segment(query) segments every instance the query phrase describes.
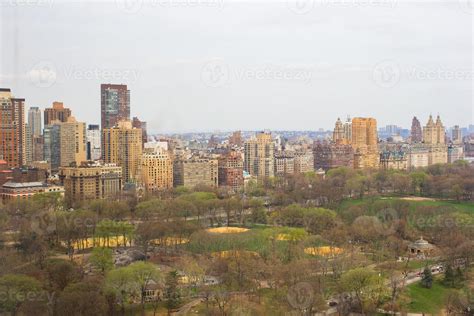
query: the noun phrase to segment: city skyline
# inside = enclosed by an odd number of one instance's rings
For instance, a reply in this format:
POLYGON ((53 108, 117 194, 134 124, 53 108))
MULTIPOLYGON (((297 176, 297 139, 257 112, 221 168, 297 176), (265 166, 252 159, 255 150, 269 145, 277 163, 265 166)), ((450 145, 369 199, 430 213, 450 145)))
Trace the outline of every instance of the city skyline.
POLYGON ((131 92, 131 117, 137 116, 147 121, 150 133, 162 133, 246 130, 330 130, 336 117, 376 117, 380 126, 394 124, 409 129, 413 115, 425 121, 429 114, 442 116, 447 127, 472 125, 472 78, 471 15, 457 3, 416 4, 399 1, 383 1, 376 5, 367 5, 361 9, 350 5, 340 7, 330 1, 324 7, 317 3, 308 12, 295 10, 286 3, 259 3, 251 7, 241 3, 225 2, 223 6, 167 7, 145 2, 137 12, 124 10, 114 4, 53 4, 49 6, 4 6, 0 8, 3 45, 1 51, 0 86, 11 88, 17 97, 25 98, 26 107, 38 106, 43 109, 58 100, 68 106, 78 120, 93 124, 100 124, 100 84, 126 84, 131 92), (72 22, 86 21, 80 29, 57 25, 66 25, 65 20, 72 22), (132 46, 123 45, 122 39, 135 38, 132 46), (403 26, 407 23, 413 24, 418 32, 403 26), (107 18, 108 24, 93 22, 107 18))

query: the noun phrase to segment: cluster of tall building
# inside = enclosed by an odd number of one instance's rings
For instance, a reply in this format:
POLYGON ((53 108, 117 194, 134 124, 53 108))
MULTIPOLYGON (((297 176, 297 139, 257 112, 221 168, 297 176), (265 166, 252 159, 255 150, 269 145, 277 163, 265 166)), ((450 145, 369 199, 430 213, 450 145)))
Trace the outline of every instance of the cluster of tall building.
POLYGON ((72 111, 61 102, 55 102, 43 111, 38 107, 30 107, 25 122, 25 99, 14 97, 10 89, 0 88, 0 184, 8 194, 8 198, 15 196, 26 198, 38 192, 63 192, 70 203, 87 200, 119 197, 123 191, 130 188, 136 191, 156 192, 179 186, 192 187, 200 185, 215 187, 223 187, 235 192, 241 190, 249 180, 264 181, 271 178, 315 171, 323 172, 329 169, 343 166, 353 168, 411 169, 439 163, 452 162, 463 158, 463 139, 461 130, 458 125, 452 129, 450 142, 439 116, 435 120, 430 116, 424 127, 415 116, 412 121, 411 134, 407 139, 395 134, 401 129, 395 126, 388 126, 382 131, 390 137, 385 141, 379 139, 376 119, 359 117, 342 121, 338 117, 330 141, 317 141, 301 138, 286 139, 266 131, 243 137, 240 131, 234 132, 224 141, 213 134, 204 145, 199 141, 192 141, 184 146, 179 139, 159 139, 149 142, 145 123, 136 117, 130 118, 130 91, 126 85, 102 84, 100 88, 101 125, 81 122, 74 117, 72 111))

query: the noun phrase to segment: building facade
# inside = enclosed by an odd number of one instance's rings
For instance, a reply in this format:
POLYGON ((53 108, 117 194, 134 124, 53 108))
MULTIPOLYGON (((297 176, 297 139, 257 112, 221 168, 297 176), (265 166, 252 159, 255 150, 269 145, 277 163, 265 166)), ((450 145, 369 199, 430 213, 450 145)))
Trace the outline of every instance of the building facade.
POLYGON ((275 153, 274 158, 274 175, 277 176, 282 177, 288 175, 294 174, 295 172, 295 158, 293 153, 286 151, 280 151, 275 153))
POLYGON ((61 182, 64 187, 66 200, 70 206, 71 205, 76 202, 99 199, 111 199, 116 198, 119 196, 122 189, 122 168, 112 164, 84 163, 79 166, 73 167, 61 167, 59 174, 61 182))
POLYGON ((102 158, 105 163, 112 163, 116 164, 122 168, 122 174, 124 183, 135 183, 139 182, 140 174, 140 169, 142 153, 142 130, 132 127, 131 121, 119 121, 115 127, 103 129, 102 132, 102 158))
POLYGON ((130 90, 128 90, 127 85, 117 84, 101 84, 101 129, 107 129, 116 126, 119 121, 130 120, 130 90))
POLYGON ((348 167, 353 168, 354 164, 354 151, 351 145, 322 143, 316 142, 313 147, 314 165, 314 170, 322 169, 326 171, 333 168, 344 167, 348 167))
POLYGON ((42 134, 41 110, 37 107, 30 107, 28 111, 28 125, 30 126, 32 135, 34 137, 41 136, 42 134))
POLYGON ((146 190, 149 192, 164 190, 173 188, 173 161, 169 152, 162 150, 157 150, 150 152, 144 152, 141 161, 141 168, 142 176, 141 180, 146 190))
POLYGON ((0 158, 6 161, 11 168, 24 166, 26 160, 25 151, 26 150, 25 119, 24 107, 25 99, 15 98, 13 96, 10 89, 0 88, 0 158))
POLYGON ((267 132, 258 132, 256 137, 245 142, 244 149, 244 170, 248 172, 252 176, 256 176, 259 182, 274 176, 274 144, 272 138, 271 133, 267 132))
POLYGON ((141 121, 138 117, 133 117, 132 124, 133 127, 136 128, 141 129, 142 133, 142 143, 143 145, 147 143, 148 141, 147 128, 147 124, 145 121, 141 121))
POLYGON ((53 121, 67 122, 68 119, 71 115, 71 111, 69 108, 65 108, 63 103, 61 102, 53 102, 52 107, 50 108, 46 108, 44 111, 44 126, 50 125, 53 121))
POLYGON ((420 123, 416 116, 412 118, 411 133, 411 143, 421 143, 423 139, 421 124, 420 123))
POLYGON ((86 136, 87 160, 93 161, 100 160, 101 158, 101 135, 100 126, 98 125, 88 125, 86 136))
POLYGON ((218 180, 218 159, 196 158, 185 159, 183 158, 179 158, 174 161, 173 172, 173 183, 175 187, 181 186, 188 187, 194 187, 197 185, 204 185, 213 187, 217 187, 219 183, 218 180))
POLYGON ((74 117, 70 116, 66 122, 57 121, 53 121, 46 125, 44 131, 44 160, 50 162, 52 171, 57 171, 61 167, 67 167, 72 164, 79 165, 86 160, 86 130, 85 123, 76 121, 74 117))
POLYGON ((312 152, 308 151, 297 151, 295 152, 294 161, 294 172, 297 173, 306 173, 315 171, 314 166, 314 157, 312 152))
POLYGON ((64 195, 64 189, 62 186, 50 185, 40 182, 26 182, 22 183, 14 182, 8 182, 2 185, 2 189, 0 193, 3 201, 6 202, 18 199, 29 199, 38 194, 43 194, 54 193, 64 195))
POLYGON ((234 152, 230 152, 230 153, 218 159, 218 182, 219 186, 226 187, 231 189, 235 192, 239 191, 243 187, 244 183, 243 174, 243 161, 240 153, 234 152))
POLYGON ((377 128, 377 121, 373 118, 354 118, 352 121, 352 146, 354 150, 354 169, 371 168, 378 168, 379 164, 378 139, 377 128))

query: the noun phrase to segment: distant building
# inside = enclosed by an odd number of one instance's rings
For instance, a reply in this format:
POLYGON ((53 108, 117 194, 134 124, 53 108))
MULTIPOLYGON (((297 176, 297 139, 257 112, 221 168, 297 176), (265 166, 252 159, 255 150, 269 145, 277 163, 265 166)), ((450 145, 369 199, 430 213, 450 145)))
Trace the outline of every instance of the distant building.
POLYGON ((241 131, 235 131, 229 138, 229 144, 230 146, 234 146, 241 147, 242 145, 242 140, 241 131))
POLYGON ((25 124, 25 154, 24 165, 30 165, 33 160, 33 150, 34 152, 33 143, 33 137, 31 129, 29 125, 30 124, 25 124))
POLYGON ((194 187, 197 185, 205 185, 214 187, 218 186, 218 159, 193 158, 187 159, 183 158, 179 158, 174 161, 173 172, 173 183, 175 187, 181 186, 190 187, 194 187))
POLYGON ((352 121, 352 146, 354 150, 354 168, 358 169, 367 168, 378 168, 379 164, 378 139, 377 128, 377 121, 373 118, 354 118, 352 121))
POLYGON ((387 170, 391 169, 398 170, 407 170, 408 166, 408 162, 407 155, 402 151, 384 151, 380 153, 380 168, 387 170))
POLYGON ((455 161, 462 160, 464 159, 464 155, 463 146, 459 145, 454 145, 454 144, 448 146, 447 153, 448 163, 454 163, 455 161))
POLYGON ((419 121, 416 116, 412 118, 411 133, 411 143, 421 143, 423 139, 422 131, 420 122, 419 121))
POLYGON ((117 84, 101 84, 101 128, 104 129, 112 128, 117 125, 119 121, 130 120, 130 90, 128 90, 127 85, 117 84))
POLYGON ((451 140, 452 138, 452 143, 458 145, 462 143, 462 133, 460 127, 457 125, 455 125, 452 130, 452 135, 451 140))
POLYGON ((71 111, 69 108, 65 108, 63 103, 61 102, 53 102, 53 104, 51 108, 46 108, 44 111, 44 126, 50 125, 53 121, 67 122, 69 117, 71 116, 71 111))
POLYGON ((147 123, 144 121, 139 120, 138 117, 133 117, 132 124, 133 127, 139 129, 141 129, 142 133, 142 143, 143 145, 147 143, 148 142, 147 127, 147 123))
POLYGON ((264 180, 274 176, 274 144, 272 138, 271 133, 267 132, 259 132, 255 137, 245 142, 244 149, 244 170, 248 172, 251 175, 257 177, 258 181, 264 180))
POLYGON ((20 167, 24 165, 26 160, 25 145, 26 138, 25 131, 24 104, 26 100, 13 97, 10 89, 0 88, 0 158, 6 161, 9 167, 20 167))
POLYGON ((294 153, 286 151, 280 151, 275 153, 274 160, 274 172, 275 176, 284 177, 282 176, 290 175, 295 173, 295 158, 294 153))
POLYGON ((169 153, 163 150, 157 150, 151 151, 144 152, 141 161, 142 182, 146 190, 149 192, 164 190, 173 188, 173 161, 169 153))
POLYGON ((107 164, 91 163, 87 162, 75 167, 61 167, 59 174, 61 182, 64 186, 66 201, 71 205, 75 202, 99 199, 110 199, 119 197, 122 187, 122 168, 117 166, 114 164, 107 164))
POLYGON ((243 161, 240 153, 232 152, 218 159, 218 182, 219 186, 230 188, 236 192, 243 188, 244 183, 243 174, 243 161))
POLYGON ((87 132, 86 131, 87 149, 87 160, 93 161, 100 160, 101 158, 101 135, 100 126, 98 125, 88 125, 87 132))
POLYGON ((313 147, 314 165, 314 170, 322 169, 326 171, 333 168, 342 167, 346 167, 353 168, 354 164, 354 151, 351 145, 322 143, 316 142, 313 147))
POLYGON ((297 151, 296 153, 295 151, 294 162, 294 172, 297 173, 306 173, 315 171, 314 166, 314 157, 312 152, 308 151, 297 151))
POLYGON ((57 121, 53 121, 46 125, 44 131, 44 159, 51 163, 51 169, 56 172, 61 167, 66 167, 72 164, 79 165, 86 160, 86 127, 85 123, 76 121, 74 117, 70 116, 66 122, 57 121))
POLYGON ((53 185, 49 185, 41 182, 27 182, 23 183, 13 182, 8 182, 2 185, 1 196, 3 201, 6 202, 13 200, 20 199, 28 199, 38 194, 56 193, 64 195, 64 188, 60 186, 53 185))
POLYGON ((447 152, 446 139, 445 129, 438 114, 435 124, 433 121, 431 114, 428 121, 426 125, 423 129, 423 140, 424 146, 426 146, 429 152, 428 161, 428 165, 436 164, 440 163, 443 164, 448 162, 447 152))
POLYGON ((30 126, 32 135, 34 137, 41 136, 42 134, 41 110, 37 107, 30 107, 28 111, 28 125, 30 126))
POLYGON ((112 163, 116 164, 122 168, 122 174, 124 183, 130 182, 135 183, 139 182, 140 175, 140 160, 142 156, 142 133, 141 129, 133 128, 131 121, 119 121, 115 127, 102 129, 102 158, 105 163, 112 163))
POLYGON ((352 124, 349 117, 345 124, 344 122, 343 124, 339 117, 336 122, 335 127, 333 133, 333 142, 337 144, 350 144, 352 140, 352 124))

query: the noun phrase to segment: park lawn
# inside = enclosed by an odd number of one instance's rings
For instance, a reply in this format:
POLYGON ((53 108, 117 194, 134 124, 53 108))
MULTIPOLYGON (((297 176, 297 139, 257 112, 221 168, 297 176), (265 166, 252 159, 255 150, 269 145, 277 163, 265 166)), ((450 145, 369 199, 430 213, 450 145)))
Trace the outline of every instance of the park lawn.
POLYGON ((441 311, 443 307, 444 303, 445 297, 449 289, 443 286, 439 278, 436 278, 431 289, 429 289, 422 287, 420 282, 414 283, 408 286, 406 292, 409 299, 407 304, 407 308, 409 312, 430 313, 434 315, 438 315, 441 311))

